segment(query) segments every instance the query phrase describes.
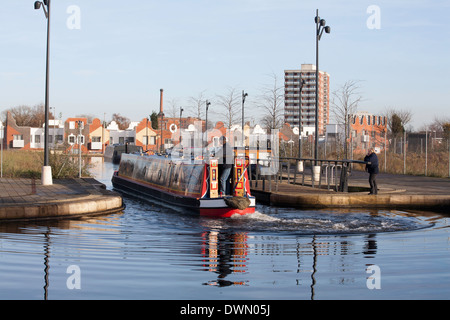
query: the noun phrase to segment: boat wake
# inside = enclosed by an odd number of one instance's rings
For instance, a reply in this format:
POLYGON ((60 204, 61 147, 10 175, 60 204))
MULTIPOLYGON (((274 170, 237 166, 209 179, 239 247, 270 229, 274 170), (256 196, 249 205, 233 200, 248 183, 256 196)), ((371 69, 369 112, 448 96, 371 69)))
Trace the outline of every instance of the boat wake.
POLYGON ((304 211, 292 209, 278 209, 273 212, 273 208, 258 208, 254 214, 245 216, 234 216, 226 222, 230 225, 239 228, 244 228, 250 231, 279 232, 293 233, 302 235, 319 234, 360 234, 417 230, 433 226, 433 223, 425 220, 420 216, 400 211, 384 211, 380 210, 370 211, 353 211, 349 212, 324 210, 310 211, 304 211))

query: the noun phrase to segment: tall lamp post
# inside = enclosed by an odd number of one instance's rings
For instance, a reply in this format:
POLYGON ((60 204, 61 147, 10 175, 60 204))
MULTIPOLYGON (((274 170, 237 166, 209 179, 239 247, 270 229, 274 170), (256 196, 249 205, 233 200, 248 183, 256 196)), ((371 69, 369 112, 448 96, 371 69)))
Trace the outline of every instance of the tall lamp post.
POLYGON ((325 26, 327 22, 323 19, 320 19, 317 8, 315 20, 316 26, 316 79, 315 102, 315 155, 314 153, 315 159, 315 164, 317 167, 318 153, 318 133, 319 129, 318 124, 318 99, 319 77, 319 42, 324 30, 326 33, 330 33, 331 29, 329 26, 325 26))
POLYGON ((302 89, 305 83, 305 81, 304 79, 300 79, 300 95, 299 116, 299 156, 297 157, 301 158, 302 154, 302 113, 302 89))
POLYGON ((207 100, 206 101, 206 118, 205 122, 206 120, 205 127, 206 142, 208 145, 208 113, 209 107, 211 104, 212 103, 207 100))
MULTIPOLYGON (((208 112, 210 104, 211 106, 211 101, 210 103, 207 99, 206 102, 206 117, 205 130, 207 135, 208 128, 208 112)), ((207 141, 208 139, 206 135, 206 137, 207 141)))
POLYGON ((245 147, 245 143, 244 126, 244 106, 246 98, 248 95, 248 93, 245 93, 243 89, 242 94, 242 146, 245 147))
POLYGON ((180 112, 179 123, 180 136, 181 138, 181 128, 182 114, 184 110, 181 106, 180 108, 180 112))
POLYGON ((49 166, 49 148, 48 144, 49 130, 49 55, 50 33, 50 0, 43 0, 43 2, 37 0, 34 4, 34 9, 39 10, 42 6, 45 16, 47 20, 47 38, 46 61, 46 75, 45 98, 45 117, 44 140, 44 165, 42 169, 42 178, 41 176, 42 185, 52 185, 52 173, 51 166, 49 166))

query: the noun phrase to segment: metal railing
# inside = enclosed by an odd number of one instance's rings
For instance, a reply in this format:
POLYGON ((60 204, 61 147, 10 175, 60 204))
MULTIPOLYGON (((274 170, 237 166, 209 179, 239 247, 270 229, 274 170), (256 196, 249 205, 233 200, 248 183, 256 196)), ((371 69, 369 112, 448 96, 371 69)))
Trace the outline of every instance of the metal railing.
POLYGON ((261 166, 267 165, 268 159, 262 160, 258 159, 256 165, 253 165, 249 173, 251 187, 258 188, 261 183, 261 190, 272 192, 273 186, 277 192, 280 183, 296 184, 304 186, 308 185, 314 188, 321 188, 325 184, 327 190, 333 190, 339 192, 348 192, 348 184, 350 164, 361 164, 365 165, 370 163, 357 160, 332 160, 301 158, 280 157, 276 160, 279 167, 276 173, 271 175, 261 175, 261 166), (319 171, 315 176, 313 168, 316 166, 320 167, 319 171))

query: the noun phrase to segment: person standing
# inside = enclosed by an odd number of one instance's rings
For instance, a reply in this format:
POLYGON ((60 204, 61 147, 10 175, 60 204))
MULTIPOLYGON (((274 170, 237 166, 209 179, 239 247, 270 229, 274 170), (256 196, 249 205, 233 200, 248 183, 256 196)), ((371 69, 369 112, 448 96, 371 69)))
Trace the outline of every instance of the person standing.
POLYGON ((369 174, 369 179, 370 191, 369 195, 372 194, 376 195, 378 190, 377 187, 376 177, 379 172, 378 158, 373 148, 370 148, 368 152, 368 153, 364 159, 365 162, 369 162, 371 163, 366 165, 366 170, 369 174))

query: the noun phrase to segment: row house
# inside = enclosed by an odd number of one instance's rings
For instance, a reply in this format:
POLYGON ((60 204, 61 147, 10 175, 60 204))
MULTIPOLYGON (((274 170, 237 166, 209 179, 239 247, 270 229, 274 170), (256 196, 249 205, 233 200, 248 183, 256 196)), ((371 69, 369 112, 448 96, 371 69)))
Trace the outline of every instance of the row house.
MULTIPOLYGON (((127 130, 120 130, 116 122, 114 120, 106 127, 104 122, 97 118, 93 119, 90 123, 86 117, 67 118, 64 122, 60 120, 49 120, 49 149, 56 149, 73 154, 78 154, 80 150, 85 154, 104 153, 106 146, 114 144, 122 144, 129 143, 142 146, 144 150, 149 150, 156 151, 159 131, 152 128, 149 120, 145 118, 139 122, 132 122, 127 130)), ((5 148, 12 150, 40 150, 44 149, 44 126, 38 128, 18 126, 12 114, 8 112, 6 122, 4 128, 4 134, 3 143, 5 148)), ((169 130, 164 130, 166 136, 169 130)))
MULTIPOLYGON (((40 128, 37 128, 18 126, 10 112, 8 111, 3 134, 3 143, 5 148, 10 149, 39 150, 44 149, 44 127, 40 128)), ((60 120, 49 120, 49 144, 51 148, 55 148, 58 145, 63 143, 64 135, 64 126, 60 120)))

